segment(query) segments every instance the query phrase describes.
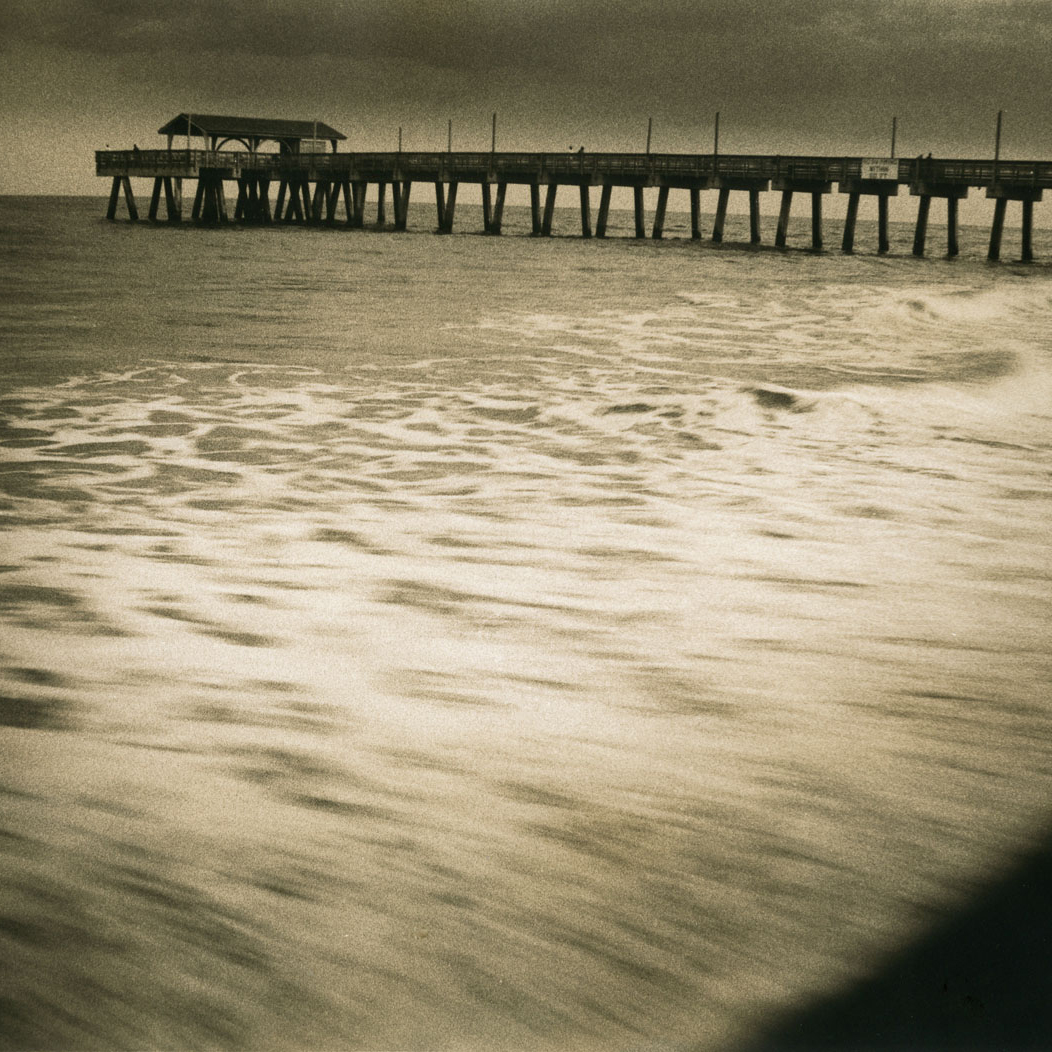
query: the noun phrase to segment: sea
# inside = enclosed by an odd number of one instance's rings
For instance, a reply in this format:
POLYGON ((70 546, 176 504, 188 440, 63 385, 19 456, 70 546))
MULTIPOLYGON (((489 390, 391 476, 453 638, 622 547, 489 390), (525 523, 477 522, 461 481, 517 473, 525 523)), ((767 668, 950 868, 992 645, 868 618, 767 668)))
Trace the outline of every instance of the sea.
POLYGON ((6 198, 0 199, 0 1041, 3 1049, 657 1050, 742 1048, 774 1020, 860 982, 966 905, 1052 832, 1052 325, 1052 231, 1036 231, 1034 265, 1016 264, 1018 231, 1007 231, 1002 263, 986 262, 987 228, 964 227, 961 256, 947 261, 934 224, 925 259, 912 257, 910 223, 895 223, 890 254, 877 255, 875 222, 860 223, 854 256, 842 255, 830 220, 827 252, 808 252, 809 218, 794 218, 789 251, 749 247, 746 216, 730 216, 724 244, 689 240, 689 216, 670 215, 663 241, 633 239, 630 212, 613 214, 607 239, 581 239, 574 211, 557 211, 553 238, 530 238, 528 207, 509 206, 502 237, 482 236, 481 208, 461 202, 453 235, 436 236, 434 205, 414 200, 408 231, 107 223, 103 198, 6 198))

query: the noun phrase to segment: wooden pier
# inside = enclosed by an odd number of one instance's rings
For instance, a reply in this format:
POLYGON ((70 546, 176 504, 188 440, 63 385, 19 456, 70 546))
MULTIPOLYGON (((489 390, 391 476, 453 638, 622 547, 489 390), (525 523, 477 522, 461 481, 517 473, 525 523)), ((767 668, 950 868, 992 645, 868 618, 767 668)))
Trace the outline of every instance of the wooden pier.
POLYGON ((722 241, 730 193, 748 194, 751 243, 761 243, 760 197, 771 189, 782 193, 774 245, 786 248, 794 195, 810 197, 810 249, 824 248, 822 204, 835 185, 848 199, 840 250, 854 251, 857 218, 863 198, 877 202, 878 252, 888 252, 888 200, 905 187, 918 201, 913 254, 924 256, 932 198, 947 201, 947 256, 958 254, 957 208, 971 189, 982 191, 995 203, 987 258, 999 260, 1008 202, 1021 203, 1021 260, 1032 261, 1033 205, 1052 184, 1052 161, 1021 161, 708 154, 452 152, 337 152, 338 131, 306 122, 280 122, 282 128, 296 130, 282 138, 266 132, 276 124, 257 121, 259 135, 207 135, 206 119, 181 115, 160 130, 169 136, 169 149, 96 152, 96 173, 112 180, 107 218, 116 219, 122 195, 130 220, 139 216, 131 179, 152 180, 148 219, 158 221, 163 195, 165 220, 176 223, 185 219, 184 182, 196 182, 189 218, 197 223, 286 223, 366 226, 366 189, 376 186, 376 225, 386 227, 389 188, 394 231, 407 230, 409 197, 415 183, 434 186, 438 233, 453 232, 459 184, 476 183, 481 189, 483 232, 500 235, 508 185, 528 186, 534 236, 551 236, 559 188, 577 187, 581 237, 606 237, 612 188, 632 189, 636 238, 645 238, 644 189, 657 188, 657 201, 650 236, 661 239, 671 191, 687 191, 693 239, 700 239, 700 193, 711 190, 717 194, 712 242, 722 241), (174 148, 175 128, 191 128, 205 139, 206 148, 174 148), (331 142, 332 152, 300 149, 311 133, 311 144, 331 142), (259 152, 258 145, 268 137, 280 142, 280 152, 259 152), (236 138, 246 150, 220 149, 224 141, 236 138), (600 193, 594 227, 592 220, 592 187, 600 193))

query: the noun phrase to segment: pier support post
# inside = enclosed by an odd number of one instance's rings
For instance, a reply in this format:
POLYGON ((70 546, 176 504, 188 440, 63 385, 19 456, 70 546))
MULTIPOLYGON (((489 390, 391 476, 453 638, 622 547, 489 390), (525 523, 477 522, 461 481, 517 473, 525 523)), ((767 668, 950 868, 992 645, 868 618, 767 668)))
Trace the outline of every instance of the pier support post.
POLYGON ((658 198, 652 230, 652 239, 660 239, 663 237, 663 230, 666 214, 669 191, 668 186, 663 186, 659 188, 658 198))
POLYGON ((918 209, 913 246, 913 256, 923 257, 925 253, 925 245, 931 198, 930 194, 921 194, 919 198, 918 209))
MULTIPOLYGON (((281 221, 283 214, 283 210, 288 189, 288 183, 287 178, 283 177, 279 180, 279 184, 274 213, 276 219, 281 221)), ((196 210, 196 203, 194 218, 197 219, 196 210)))
POLYGON ((490 233, 494 235, 501 235, 503 213, 507 188, 507 182, 501 182, 497 184, 497 189, 491 223, 490 233))
POLYGON ((947 197, 947 256, 952 258, 959 254, 958 231, 958 199, 954 197, 947 197))
POLYGON ((122 182, 126 204, 128 209, 130 221, 138 221, 138 213, 129 176, 123 176, 122 182))
POLYGON ((812 191, 811 198, 812 210, 811 215, 812 237, 812 251, 817 252, 822 251, 824 245, 822 225, 822 203, 823 193, 816 191, 812 191))
POLYGON ((998 197, 995 202, 995 209, 988 252, 988 260, 993 261, 999 260, 1007 205, 1007 197, 998 197))
POLYGON ((551 235, 552 226, 556 195, 558 187, 558 183, 549 183, 546 192, 542 230, 542 236, 547 237, 551 235))
POLYGON ((591 217, 590 208, 590 193, 588 185, 582 183, 579 188, 580 194, 581 220, 582 237, 587 239, 592 237, 591 217))
POLYGON ((481 189, 484 232, 487 234, 491 233, 492 223, 492 201, 491 188, 489 183, 485 181, 481 183, 481 189))
POLYGON ((148 215, 149 222, 156 221, 159 208, 160 198, 162 187, 162 177, 159 176, 154 178, 148 215))
POLYGON ((700 223, 700 190, 697 188, 691 188, 689 192, 690 196, 691 236, 692 240, 698 240, 701 238, 700 223))
POLYGON ((596 225, 595 236, 598 238, 605 238, 612 193, 612 186, 608 184, 604 184, 601 189, 600 201, 596 225))
POLYGON ((179 223, 182 219, 182 202, 181 181, 180 177, 164 177, 163 184, 165 199, 167 220, 171 223, 179 223))
POLYGON ((436 197, 440 210, 439 233, 446 234, 452 233, 454 222, 455 210, 458 185, 458 181, 450 181, 445 188, 445 192, 443 195, 443 183, 436 183, 436 197))
POLYGON ((359 229, 364 228, 365 214, 365 204, 367 189, 367 183, 363 180, 355 180, 352 185, 354 209, 353 226, 359 229))
POLYGON ((775 240, 775 246, 779 248, 785 248, 793 194, 793 190, 787 188, 782 190, 782 195, 779 216, 775 240))
POLYGON ((387 185, 386 181, 381 180, 378 184, 377 211, 377 220, 376 218, 377 227, 382 229, 385 225, 386 221, 386 206, 385 202, 387 185))
POLYGON ((409 200, 412 183, 405 179, 400 185, 397 183, 393 184, 395 219, 394 227, 396 231, 404 232, 407 228, 409 200))
POLYGON ((750 242, 753 244, 759 244, 761 240, 760 227, 760 197, 759 190, 753 189, 749 189, 749 196, 750 224, 750 242))
POLYGON ((712 241, 717 244, 723 241, 725 224, 730 190, 726 187, 721 187, 719 190, 715 219, 712 236, 712 241))
POLYGON ((531 235, 536 237, 540 235, 542 230, 542 225, 540 207, 540 188, 538 183, 530 183, 530 195, 531 217, 532 224, 531 235))
POLYGON ((314 223, 321 223, 329 192, 328 184, 323 180, 320 179, 316 182, 313 194, 311 212, 311 218, 314 223))
POLYGON ((890 248, 889 229, 889 194, 879 194, 878 199, 878 254, 887 254, 890 248))
POLYGON ((844 254, 852 254, 854 250, 854 243, 858 211, 861 195, 857 192, 851 192, 849 196, 842 240, 841 249, 844 254))
POLYGON ((639 239, 645 238, 644 205, 644 200, 643 187, 639 186, 633 187, 634 199, 635 238, 639 239))
POLYGON ((199 175, 196 188, 194 201, 192 207, 191 217, 194 222, 200 221, 204 196, 205 184, 205 179, 199 175))
POLYGON ((1033 200, 1028 198, 1022 201, 1021 255, 1021 262, 1028 263, 1033 262, 1032 238, 1033 218, 1033 200))
POLYGON ((121 187, 121 180, 119 176, 115 176, 112 181, 111 189, 106 216, 107 220, 115 220, 121 187))

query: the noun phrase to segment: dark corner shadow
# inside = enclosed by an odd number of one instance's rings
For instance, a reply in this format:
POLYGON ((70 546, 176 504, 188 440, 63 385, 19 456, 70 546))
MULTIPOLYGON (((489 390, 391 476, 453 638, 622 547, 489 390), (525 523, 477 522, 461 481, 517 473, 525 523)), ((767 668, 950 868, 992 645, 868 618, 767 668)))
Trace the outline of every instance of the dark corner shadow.
POLYGON ((747 1052, 803 1052, 807 1050, 866 1052, 951 1052, 957 1050, 1011 1052, 1052 1050, 1052 833, 1039 848, 1032 850, 1009 872, 927 935, 890 959, 879 973, 861 981, 849 990, 782 1017, 746 1046, 747 1052))

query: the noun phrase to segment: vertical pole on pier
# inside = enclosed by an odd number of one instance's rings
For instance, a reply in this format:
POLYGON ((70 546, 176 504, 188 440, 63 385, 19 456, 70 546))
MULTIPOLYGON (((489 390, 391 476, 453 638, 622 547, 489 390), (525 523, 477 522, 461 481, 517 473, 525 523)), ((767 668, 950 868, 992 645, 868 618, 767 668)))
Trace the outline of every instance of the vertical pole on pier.
POLYGON ((793 191, 790 189, 783 189, 778 222, 776 231, 775 246, 782 249, 786 246, 788 225, 789 223, 793 191))
POLYGON ((449 118, 448 125, 447 150, 448 154, 452 152, 452 120, 449 118))
POLYGON ((496 196, 491 224, 491 234, 496 235, 501 235, 502 220, 507 187, 507 182, 498 182, 496 196))
POLYGON ((588 184, 582 183, 579 188, 580 192, 581 219, 582 237, 587 239, 592 237, 590 206, 590 193, 588 184))
POLYGON ((878 254, 886 254, 890 249, 889 230, 889 198, 887 194, 879 194, 878 199, 878 254))
POLYGON ((852 254, 854 249, 854 242, 858 211, 861 194, 853 191, 849 195, 841 248, 843 254, 852 254))
POLYGON ((669 189, 666 185, 659 188, 658 198, 652 230, 652 239, 661 239, 663 235, 663 229, 667 207, 667 203, 669 194, 669 189))
POLYGON ((489 183, 485 181, 481 183, 481 189, 483 212, 484 232, 488 234, 491 233, 492 221, 492 207, 491 188, 489 183))
POLYGON ((716 243, 722 243, 723 238, 730 190, 724 187, 719 189, 717 208, 713 230, 712 241, 716 243))
POLYGON ((697 240, 701 238, 700 225, 700 190, 697 188, 691 188, 689 192, 690 196, 691 236, 692 240, 697 240))
POLYGON ((497 118, 497 114, 493 112, 492 119, 491 150, 491 154, 495 154, 496 150, 496 138, 497 118))
POLYGON ((644 199, 643 188, 640 186, 633 187, 634 199, 635 238, 645 238, 644 210, 644 199))
POLYGON ((542 228, 541 235, 546 237, 551 235, 552 225, 558 183, 549 183, 547 187, 542 228))
POLYGON ((1033 218, 1033 201, 1025 198, 1022 202, 1021 256, 1021 262, 1028 263, 1033 262, 1032 238, 1033 218))
POLYGON ((994 261, 999 260, 1007 203, 1007 198, 1000 197, 995 200, 995 209, 987 260, 994 261))
POLYGON ((595 233, 596 238, 605 238, 611 199, 612 190, 612 186, 608 184, 604 184, 601 189, 600 201, 595 233))
POLYGON ((531 232, 532 236, 540 236, 542 228, 540 208, 540 188, 538 183, 531 183, 529 187, 530 191, 531 219, 532 227, 531 232))
POLYGON ((896 143, 897 121, 897 117, 893 116, 892 120, 891 139, 890 157, 895 159, 896 153, 896 143))
POLYGON ((811 211, 812 227, 812 251, 818 252, 823 249, 822 210, 822 202, 823 194, 818 191, 812 191, 812 207, 811 211))
POLYGON ((913 247, 913 256, 924 257, 928 221, 930 208, 931 196, 927 194, 922 194, 919 199, 918 210, 913 247))
POLYGON ((717 162, 719 154, 719 136, 720 114, 718 110, 715 114, 714 129, 714 143, 713 147, 714 171, 715 172, 717 168, 717 162))
POLYGON ((648 117, 648 124, 646 146, 646 155, 649 156, 651 151, 652 123, 652 117, 648 117))
POLYGON ((959 254, 958 231, 958 199, 950 195, 947 199, 947 257, 955 257, 959 254))
POLYGON ((399 126, 398 131, 398 154, 402 154, 403 138, 403 130, 401 126, 399 126))
POLYGON ((752 189, 749 192, 750 226, 750 242, 753 244, 759 244, 761 240, 760 231, 760 196, 758 190, 752 189))
POLYGON ((999 110, 997 114, 995 137, 994 165, 993 170, 993 185, 997 185, 1000 153, 1003 111, 999 110))

